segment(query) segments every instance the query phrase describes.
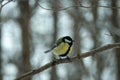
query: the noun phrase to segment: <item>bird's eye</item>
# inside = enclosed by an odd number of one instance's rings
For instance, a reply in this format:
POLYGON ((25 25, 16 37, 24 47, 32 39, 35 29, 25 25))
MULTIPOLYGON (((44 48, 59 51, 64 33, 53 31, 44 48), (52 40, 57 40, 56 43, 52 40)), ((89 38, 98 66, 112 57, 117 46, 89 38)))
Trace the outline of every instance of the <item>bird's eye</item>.
POLYGON ((71 43, 71 40, 65 39, 65 42, 70 43, 71 43))

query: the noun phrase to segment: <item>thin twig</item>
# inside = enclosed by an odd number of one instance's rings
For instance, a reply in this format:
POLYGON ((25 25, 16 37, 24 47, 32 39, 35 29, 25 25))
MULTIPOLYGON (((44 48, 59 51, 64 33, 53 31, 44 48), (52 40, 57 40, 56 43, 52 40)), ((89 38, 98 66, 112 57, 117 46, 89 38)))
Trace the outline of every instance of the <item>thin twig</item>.
POLYGON ((79 61, 77 60, 88 57, 100 52, 110 49, 115 48, 120 48, 120 43, 116 43, 112 44, 108 44, 104 46, 93 50, 89 52, 82 53, 80 54, 82 55, 78 56, 68 59, 63 59, 54 61, 47 64, 37 69, 35 69, 24 74, 15 79, 16 80, 20 80, 28 76, 32 76, 33 75, 41 72, 51 67, 55 66, 59 64, 68 63, 75 61, 79 61))
POLYGON ((14 0, 8 0, 7 2, 3 4, 1 3, 0 9, 0 13, 1 15, 2 8, 9 3, 13 1, 14 0))
MULTIPOLYGON (((41 7, 43 9, 52 11, 56 12, 57 11, 61 11, 66 10, 70 8, 78 7, 85 8, 95 8, 96 6, 89 6, 77 5, 67 7, 63 8, 59 8, 59 10, 57 10, 50 8, 46 8, 40 5, 42 4, 38 3, 39 7, 41 7)), ((120 9, 120 7, 116 7, 108 6, 98 6, 97 7, 106 8, 119 9, 120 9)))
POLYGON ((3 7, 4 6, 14 0, 8 0, 7 2, 0 6, 3 7))

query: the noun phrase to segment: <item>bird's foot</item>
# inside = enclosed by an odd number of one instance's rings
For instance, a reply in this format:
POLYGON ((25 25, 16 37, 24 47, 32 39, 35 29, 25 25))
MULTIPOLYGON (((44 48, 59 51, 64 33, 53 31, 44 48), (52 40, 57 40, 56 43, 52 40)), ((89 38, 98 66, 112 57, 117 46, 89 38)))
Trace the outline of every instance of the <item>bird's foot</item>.
POLYGON ((71 61, 70 59, 67 55, 66 59, 67 57, 68 61, 72 62, 71 61))

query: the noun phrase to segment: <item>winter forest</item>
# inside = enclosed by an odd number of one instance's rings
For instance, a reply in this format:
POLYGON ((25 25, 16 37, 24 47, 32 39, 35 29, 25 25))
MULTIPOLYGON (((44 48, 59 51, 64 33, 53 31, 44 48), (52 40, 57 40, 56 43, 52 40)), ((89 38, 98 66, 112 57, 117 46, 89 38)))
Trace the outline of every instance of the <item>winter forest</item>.
POLYGON ((120 80, 120 0, 0 0, 0 80, 120 80), (51 48, 54 44, 56 40, 64 36, 71 36, 74 41, 72 53, 69 55, 70 61, 65 58, 60 59, 55 55, 51 53, 45 54, 43 52, 51 48), (57 59, 56 63, 52 64, 54 61, 54 57, 57 59))

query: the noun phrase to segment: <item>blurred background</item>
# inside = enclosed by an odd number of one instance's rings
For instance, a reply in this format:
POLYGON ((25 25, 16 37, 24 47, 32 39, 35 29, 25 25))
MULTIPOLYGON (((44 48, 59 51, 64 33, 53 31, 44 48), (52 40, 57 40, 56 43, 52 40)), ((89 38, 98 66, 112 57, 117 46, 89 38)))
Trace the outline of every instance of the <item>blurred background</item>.
MULTIPOLYGON (((55 40, 59 38, 67 35, 72 37, 75 41, 74 45, 74 49, 70 57, 73 57, 84 52, 86 52, 99 47, 107 44, 112 43, 120 42, 120 0, 13 0, 8 3, 6 3, 10 0, 0 0, 0 80, 14 80, 18 76, 33 69, 37 69, 44 65, 53 60, 54 55, 50 53, 45 55, 44 52, 48 49, 54 44, 55 40), (78 7, 80 6, 87 6, 85 7, 78 7)), ((22 80, 120 80, 120 49, 111 49, 89 57, 70 63, 57 65, 33 76, 26 78, 22 80)))

